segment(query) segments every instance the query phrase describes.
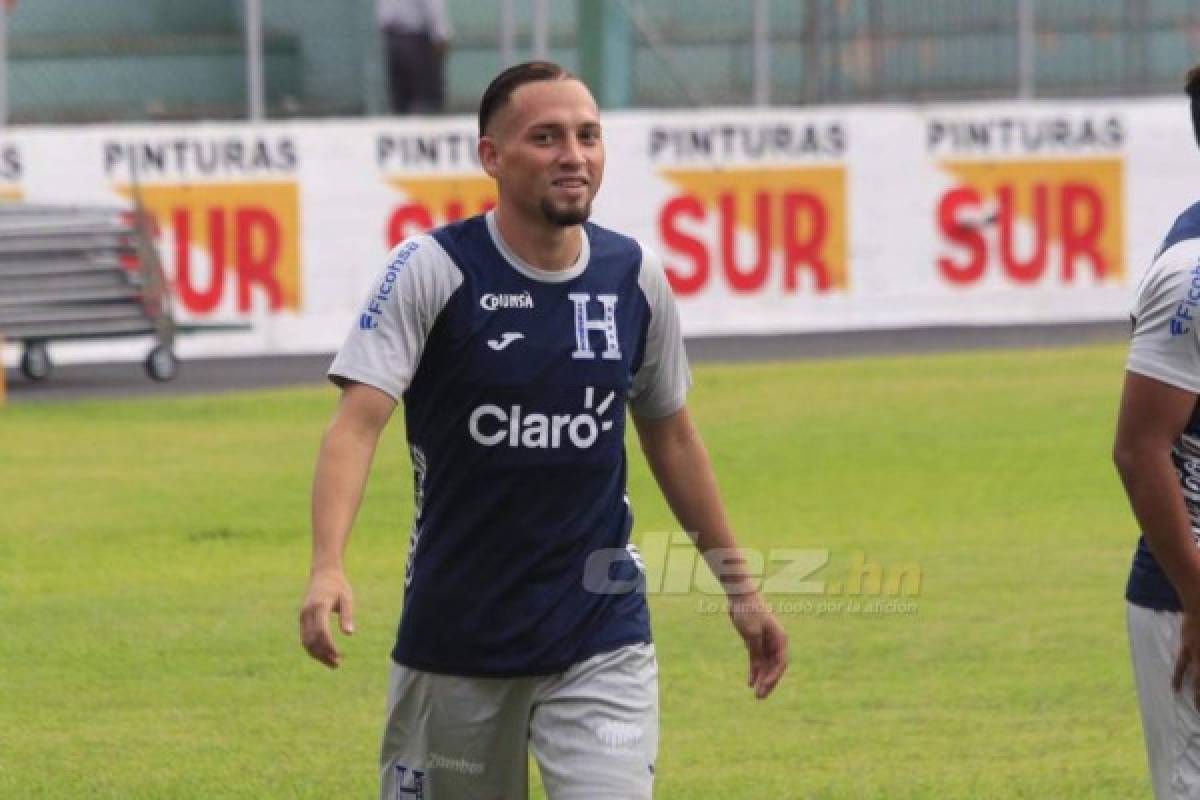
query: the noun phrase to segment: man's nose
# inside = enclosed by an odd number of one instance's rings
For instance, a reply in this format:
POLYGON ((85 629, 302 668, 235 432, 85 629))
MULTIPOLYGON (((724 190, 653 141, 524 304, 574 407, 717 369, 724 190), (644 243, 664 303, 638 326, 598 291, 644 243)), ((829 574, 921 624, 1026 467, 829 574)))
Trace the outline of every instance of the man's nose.
POLYGON ((561 151, 559 160, 561 164, 580 166, 584 163, 583 149, 576 137, 569 136, 565 138, 563 147, 561 151))

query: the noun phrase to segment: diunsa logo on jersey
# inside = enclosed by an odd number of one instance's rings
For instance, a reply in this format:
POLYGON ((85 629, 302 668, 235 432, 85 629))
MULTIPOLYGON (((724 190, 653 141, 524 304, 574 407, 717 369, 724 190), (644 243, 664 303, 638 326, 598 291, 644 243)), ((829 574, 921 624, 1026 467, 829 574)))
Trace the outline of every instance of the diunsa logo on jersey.
POLYGON ((480 305, 483 310, 488 311, 511 308, 522 309, 530 309, 534 308, 533 298, 528 290, 520 293, 485 293, 480 298, 480 305))
POLYGON ((469 417, 468 430, 474 440, 485 447, 506 446, 513 448, 540 449, 559 449, 568 444, 582 450, 590 449, 598 440, 601 434, 613 428, 614 421, 601 419, 608 411, 615 397, 613 390, 594 408, 595 392, 594 387, 586 387, 584 401, 584 413, 570 414, 525 413, 518 403, 506 408, 492 404, 485 404, 476 408, 469 417))

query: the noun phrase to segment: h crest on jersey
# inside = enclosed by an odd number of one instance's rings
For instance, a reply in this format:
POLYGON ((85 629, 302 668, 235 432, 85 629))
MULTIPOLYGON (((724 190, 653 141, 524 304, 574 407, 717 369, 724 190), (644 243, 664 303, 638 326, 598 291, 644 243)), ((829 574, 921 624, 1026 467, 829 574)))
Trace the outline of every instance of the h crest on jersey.
POLYGON ((602 316, 598 319, 592 319, 589 315, 589 307, 593 296, 588 293, 569 293, 568 297, 574 305, 573 321, 577 348, 572 353, 572 358, 578 360, 596 359, 596 352, 591 348, 590 333, 594 331, 603 332, 605 336, 605 348, 601 354, 601 358, 607 360, 619 360, 621 356, 615 312, 618 296, 613 294, 600 294, 595 297, 602 308, 602 316))

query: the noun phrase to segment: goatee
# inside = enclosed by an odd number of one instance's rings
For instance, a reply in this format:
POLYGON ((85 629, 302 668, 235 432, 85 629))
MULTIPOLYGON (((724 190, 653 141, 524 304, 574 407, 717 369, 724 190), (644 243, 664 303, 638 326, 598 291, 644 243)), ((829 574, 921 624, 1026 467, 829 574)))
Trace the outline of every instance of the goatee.
POLYGON ((563 208, 557 207, 547 199, 543 199, 540 205, 544 218, 552 224, 561 227, 571 227, 586 222, 590 215, 590 202, 586 203, 581 207, 571 207, 563 208))

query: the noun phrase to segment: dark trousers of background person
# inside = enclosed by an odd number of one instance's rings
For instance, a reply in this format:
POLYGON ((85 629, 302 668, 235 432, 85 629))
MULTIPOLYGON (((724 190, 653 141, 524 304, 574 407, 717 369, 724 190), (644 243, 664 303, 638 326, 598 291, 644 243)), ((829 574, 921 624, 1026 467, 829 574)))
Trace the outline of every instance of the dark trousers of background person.
POLYGON ((399 114, 441 112, 444 108, 444 49, 435 45, 429 34, 385 30, 386 57, 392 112, 399 114))

